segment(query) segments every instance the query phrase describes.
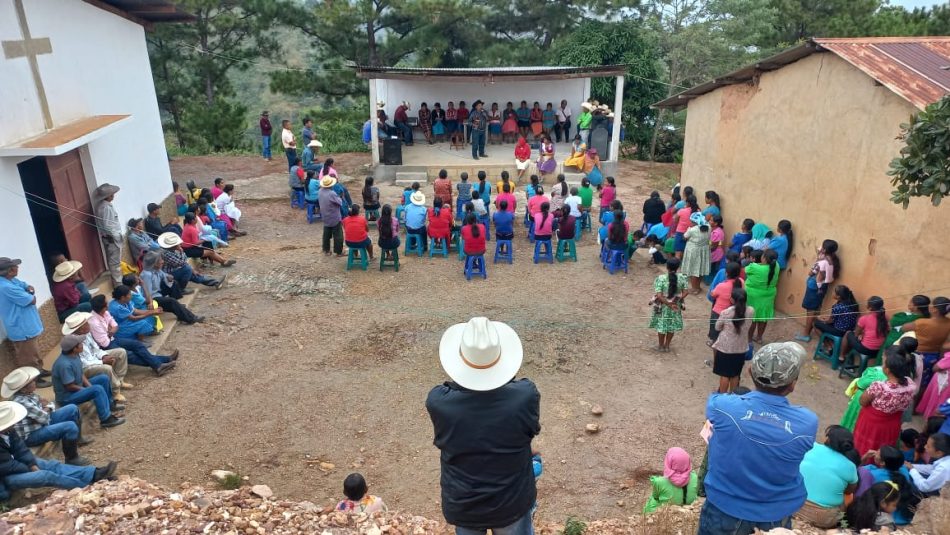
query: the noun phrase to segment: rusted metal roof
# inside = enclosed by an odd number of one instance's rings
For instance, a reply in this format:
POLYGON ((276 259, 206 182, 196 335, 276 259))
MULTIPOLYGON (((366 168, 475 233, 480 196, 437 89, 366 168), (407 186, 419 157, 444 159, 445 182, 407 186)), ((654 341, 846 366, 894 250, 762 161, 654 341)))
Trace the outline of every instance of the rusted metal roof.
POLYGON ((448 81, 499 80, 547 80, 625 75, 627 68, 623 65, 581 66, 537 66, 474 68, 426 68, 353 65, 358 77, 366 79, 405 79, 438 78, 448 81))
POLYGON ((812 54, 830 52, 857 68, 919 109, 924 108, 950 92, 950 37, 884 37, 880 38, 813 38, 798 46, 717 79, 694 87, 654 104, 657 108, 683 108, 692 99, 723 86, 747 82, 764 72, 778 69, 812 54))

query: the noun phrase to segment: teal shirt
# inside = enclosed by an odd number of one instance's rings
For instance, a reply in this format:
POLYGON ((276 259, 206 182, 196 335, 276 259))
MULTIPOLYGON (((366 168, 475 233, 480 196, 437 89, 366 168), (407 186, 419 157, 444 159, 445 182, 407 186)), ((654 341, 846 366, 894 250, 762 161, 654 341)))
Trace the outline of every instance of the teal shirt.
POLYGON ((837 507, 844 503, 844 491, 847 486, 858 482, 857 467, 843 455, 822 444, 816 443, 810 451, 806 453, 800 465, 800 472, 803 477, 807 493, 807 500, 823 507, 837 507))

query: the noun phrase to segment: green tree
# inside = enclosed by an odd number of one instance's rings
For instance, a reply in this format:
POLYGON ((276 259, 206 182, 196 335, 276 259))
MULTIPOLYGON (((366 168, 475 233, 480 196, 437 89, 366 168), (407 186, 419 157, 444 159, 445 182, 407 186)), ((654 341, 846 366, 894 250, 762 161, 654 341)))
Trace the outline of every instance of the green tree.
MULTIPOLYGON (((663 85, 658 81, 661 76, 661 66, 658 60, 658 51, 653 42, 636 20, 617 22, 588 21, 579 26, 571 35, 560 40, 551 51, 550 56, 553 64, 587 66, 618 64, 626 65, 627 73, 623 99, 623 120, 627 136, 637 147, 639 157, 645 156, 654 119, 650 105, 664 96, 663 85)), ((594 78, 591 85, 591 94, 601 102, 613 103, 616 89, 613 78, 594 78)))
POLYGON ((160 106, 170 116, 179 146, 204 145, 214 150, 234 149, 240 145, 247 108, 229 101, 235 96, 229 76, 233 71, 245 70, 255 61, 276 56, 279 52, 279 44, 269 31, 277 13, 275 4, 267 0, 181 0, 177 3, 196 18, 190 23, 159 25, 148 36, 153 74, 160 106))
POLYGON ((873 16, 882 5, 882 0, 770 0, 770 5, 779 15, 773 21, 775 32, 771 39, 762 45, 771 46, 787 46, 811 37, 840 37, 868 35, 868 30, 871 26, 873 16))
POLYGON ((906 209, 913 197, 929 197, 932 204, 937 207, 950 191, 950 96, 945 96, 939 101, 930 105, 923 111, 910 117, 909 122, 901 125, 901 138, 905 143, 898 157, 892 160, 888 174, 892 177, 891 184, 897 188, 892 193, 892 202, 900 204, 906 209))

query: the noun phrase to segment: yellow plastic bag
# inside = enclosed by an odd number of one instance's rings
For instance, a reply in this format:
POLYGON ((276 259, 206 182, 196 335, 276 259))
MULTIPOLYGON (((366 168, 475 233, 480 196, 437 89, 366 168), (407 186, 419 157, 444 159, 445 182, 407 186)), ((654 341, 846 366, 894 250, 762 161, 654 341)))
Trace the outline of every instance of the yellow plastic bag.
MULTIPOLYGON (((156 320, 155 324, 155 328, 156 332, 161 332, 163 329, 163 324, 160 318, 160 316, 156 315, 157 316, 153 316, 156 320)), ((159 306, 157 302, 153 300, 152 303, 153 307, 158 308, 159 306)))
POLYGON ((846 389, 845 391, 846 397, 847 395, 850 399, 854 395, 857 389, 858 378, 855 378, 846 389))
POLYGON ((135 266, 131 265, 124 261, 121 261, 120 265, 121 271, 123 275, 134 274, 138 274, 139 272, 135 266))

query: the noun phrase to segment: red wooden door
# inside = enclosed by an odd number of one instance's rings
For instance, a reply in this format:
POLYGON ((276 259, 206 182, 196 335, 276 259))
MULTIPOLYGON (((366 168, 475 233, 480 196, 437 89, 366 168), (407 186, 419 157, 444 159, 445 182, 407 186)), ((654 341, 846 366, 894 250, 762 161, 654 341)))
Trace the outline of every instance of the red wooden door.
POLYGON ((82 167, 81 158, 77 149, 59 156, 47 157, 46 161, 56 201, 59 206, 59 211, 68 250, 66 254, 69 259, 83 263, 82 277, 87 282, 92 282, 106 269, 92 204, 82 167))

